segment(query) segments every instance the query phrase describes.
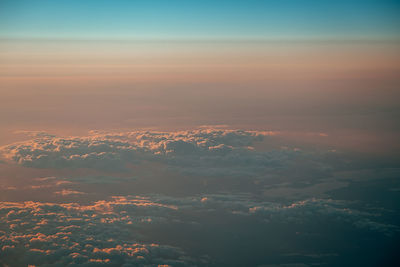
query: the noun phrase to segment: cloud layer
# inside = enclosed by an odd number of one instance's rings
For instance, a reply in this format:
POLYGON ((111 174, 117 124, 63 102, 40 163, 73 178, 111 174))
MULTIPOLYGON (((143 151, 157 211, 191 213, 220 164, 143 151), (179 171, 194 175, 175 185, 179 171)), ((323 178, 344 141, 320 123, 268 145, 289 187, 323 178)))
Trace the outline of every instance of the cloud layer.
POLYGON ((260 142, 267 136, 275 135, 273 132, 247 131, 220 129, 197 129, 199 130, 172 132, 140 132, 110 133, 106 134, 96 133, 86 137, 73 137, 63 138, 42 134, 31 140, 2 147, 1 150, 4 157, 24 166, 39 168, 91 168, 110 171, 120 171, 126 169, 127 163, 136 163, 141 161, 160 162, 184 172, 201 175, 255 175, 269 168, 278 168, 287 164, 294 158, 301 154, 300 152, 286 149, 265 151, 256 151, 253 146, 255 142, 260 142))
POLYGON ((362 231, 370 231, 390 235, 399 231, 397 226, 381 223, 377 215, 351 208, 348 202, 325 199, 311 199, 284 204, 254 201, 249 195, 209 195, 200 197, 178 198, 157 195, 149 196, 120 196, 88 204, 68 203, 64 204, 31 202, 0 202, 1 225, 0 236, 1 259, 3 263, 15 266, 25 266, 29 264, 44 266, 67 265, 93 266, 103 264, 111 264, 111 266, 126 266, 167 264, 175 266, 186 266, 194 264, 204 264, 204 262, 189 257, 179 248, 165 245, 140 243, 135 241, 139 236, 138 231, 143 225, 162 224, 191 224, 199 222, 185 219, 187 214, 195 212, 207 219, 208 214, 217 212, 223 219, 224 214, 246 218, 254 217, 267 224, 306 225, 313 221, 327 220, 333 223, 341 223, 362 231))
POLYGON ((174 247, 155 244, 145 244, 136 242, 133 228, 152 221, 151 217, 146 216, 147 213, 156 213, 160 210, 167 209, 176 209, 176 207, 153 202, 147 199, 138 197, 129 199, 122 197, 115 197, 110 201, 99 201, 90 205, 82 205, 75 203, 63 204, 32 202, 17 203, 5 202, 0 203, 1 225, 0 235, 1 253, 0 262, 14 266, 25 266, 29 265, 46 266, 98 266, 104 264, 108 266, 155 266, 162 264, 177 266, 190 265, 192 260, 183 253, 181 249, 174 247), (143 214, 133 216, 135 212, 143 214))
MULTIPOLYGON (((400 235, 394 207, 367 200, 355 200, 344 191, 336 196, 331 190, 349 187, 351 178, 346 179, 341 159, 333 152, 329 155, 319 152, 272 146, 276 133, 268 132, 202 128, 197 130, 173 132, 142 131, 115 133, 92 132, 86 137, 58 137, 40 132, 33 134, 31 140, 0 147, 1 155, 9 162, 28 167, 53 169, 45 170, 21 168, 12 164, 10 168, 43 174, 18 180, 2 189, 7 191, 34 192, 53 195, 44 202, 0 202, 0 265, 11 266, 155 266, 160 265, 183 266, 217 266, 233 264, 243 259, 243 265, 286 262, 321 263, 321 257, 329 263, 347 249, 355 253, 355 259, 367 240, 377 240, 376 245, 366 244, 371 250, 400 235), (342 247, 345 241, 351 243, 347 248, 342 247), (101 180, 93 185, 92 180, 101 180), (108 181, 107 188, 102 181, 108 181), (170 170, 186 174, 180 175, 170 170)), ((365 185, 367 171, 354 173, 365 185)), ((16 201, 28 198, 15 198, 16 201)))

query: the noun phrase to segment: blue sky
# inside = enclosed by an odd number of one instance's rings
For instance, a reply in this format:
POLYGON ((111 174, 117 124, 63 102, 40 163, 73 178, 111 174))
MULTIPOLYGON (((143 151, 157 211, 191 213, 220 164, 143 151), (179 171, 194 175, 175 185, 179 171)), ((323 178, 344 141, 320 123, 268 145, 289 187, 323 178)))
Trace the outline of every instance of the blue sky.
POLYGON ((117 39, 152 38, 294 38, 387 38, 391 39, 399 37, 400 15, 400 1, 376 0, 352 1, 284 0, 212 1, 126 1, 122 0, 118 1, 93 0, 81 1, 73 0, 69 1, 27 0, 0 0, 0 38, 76 38, 81 39, 92 38, 117 39))

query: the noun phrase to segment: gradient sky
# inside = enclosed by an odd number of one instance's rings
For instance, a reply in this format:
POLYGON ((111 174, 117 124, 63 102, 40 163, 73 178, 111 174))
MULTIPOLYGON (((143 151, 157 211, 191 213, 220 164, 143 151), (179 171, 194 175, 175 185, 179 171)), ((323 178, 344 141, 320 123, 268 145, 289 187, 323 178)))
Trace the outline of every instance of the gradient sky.
POLYGON ((400 19, 398 15, 400 9, 400 5, 398 1, 365 0, 361 1, 329 1, 307 0, 302 1, 286 0, 278 1, 274 0, 262 1, 253 0, 247 1, 175 1, 108 1, 102 0, 90 1, 57 1, 1 0, 0 5, 0 37, 5 38, 75 38, 80 39, 103 38, 125 39, 144 38, 295 38, 319 38, 323 37, 338 38, 383 38, 398 39, 399 33, 400 19))
MULTIPOLYGON (((400 59, 399 46, 400 4, 396 1, 253 1, 12 1, 2 0, 0 4, 0 119, 1 138, 5 142, 14 136, 13 132, 22 129, 65 131, 70 129, 83 130, 107 128, 164 127, 170 128, 209 124, 227 124, 248 128, 327 132, 332 131, 357 131, 357 136, 374 133, 368 140, 393 140, 389 138, 375 138, 376 131, 395 136, 400 127, 395 123, 398 113, 400 59)), ((341 143, 350 143, 340 138, 341 143)))

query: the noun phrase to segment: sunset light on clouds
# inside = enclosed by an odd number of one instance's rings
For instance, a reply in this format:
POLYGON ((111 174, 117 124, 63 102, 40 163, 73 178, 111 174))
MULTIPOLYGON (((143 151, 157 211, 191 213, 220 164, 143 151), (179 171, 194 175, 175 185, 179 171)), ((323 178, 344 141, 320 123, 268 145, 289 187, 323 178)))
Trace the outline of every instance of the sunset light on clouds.
POLYGON ((399 266, 400 259, 397 254, 400 234, 400 126, 398 122, 400 113, 400 4, 393 0, 336 1, 296 0, 202 1, 116 0, 58 1, 0 0, 0 266, 351 266, 399 266))

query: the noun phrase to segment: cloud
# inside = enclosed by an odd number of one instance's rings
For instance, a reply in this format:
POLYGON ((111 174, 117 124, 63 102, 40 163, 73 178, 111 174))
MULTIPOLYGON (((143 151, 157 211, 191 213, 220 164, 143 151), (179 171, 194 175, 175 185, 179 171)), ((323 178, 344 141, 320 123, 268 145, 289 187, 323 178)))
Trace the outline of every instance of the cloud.
POLYGON ((69 138, 44 137, 7 146, 2 149, 3 155, 21 165, 30 167, 45 168, 86 168, 107 169, 112 168, 117 170, 123 168, 125 158, 129 158, 134 152, 135 148, 130 146, 130 144, 106 139, 84 138, 73 137, 69 138))
MULTIPOLYGON (((82 176, 67 178, 45 177, 35 178, 27 185, 21 185, 19 189, 52 190, 59 202, 60 196, 71 201, 79 201, 81 195, 88 193, 84 198, 96 199, 105 197, 93 192, 99 187, 90 184, 138 179, 139 183, 152 174, 151 166, 160 164, 168 169, 196 176, 213 176, 201 178, 199 182, 209 182, 210 186, 190 191, 199 193, 188 197, 175 197, 155 194, 136 196, 116 196, 88 203, 0 202, 0 251, 0 263, 15 266, 39 265, 62 266, 68 265, 97 266, 105 265, 124 266, 145 266, 168 265, 173 266, 204 265, 190 251, 186 251, 185 243, 178 240, 183 229, 189 231, 211 229, 218 231, 227 223, 228 233, 233 236, 246 236, 250 228, 277 232, 277 238, 284 237, 292 230, 327 237, 336 234, 312 229, 316 224, 323 222, 330 226, 340 226, 352 233, 389 238, 400 232, 398 227, 384 209, 377 211, 366 205, 349 201, 330 199, 329 190, 348 185, 348 182, 331 174, 329 160, 321 153, 283 147, 276 149, 262 149, 274 142, 275 132, 247 131, 203 127, 197 130, 168 132, 146 131, 122 132, 91 132, 88 136, 74 137, 57 137, 43 133, 37 134, 30 140, 1 147, 0 152, 7 161, 34 168, 88 168, 105 172, 128 171, 133 173, 116 174, 95 171, 59 172, 64 173, 83 173, 82 176), (169 232, 163 240, 147 234, 155 229, 162 233, 169 232), (143 163, 146 168, 134 170, 143 163), (82 182, 87 184, 82 187, 77 186, 82 182), (226 177, 218 181, 221 175, 226 177)), ((165 176, 149 181, 159 187, 165 176)), ((8 190, 17 190, 16 187, 2 186, 8 190)))
POLYGON ((0 209, 1 223, 0 238, 1 262, 7 265, 18 266, 36 265, 34 266, 51 265, 63 266, 78 264, 82 266, 97 266, 104 263, 120 266, 138 265, 145 266, 155 266, 159 264, 164 264, 176 266, 186 266, 191 264, 192 260, 180 249, 175 247, 150 243, 146 244, 135 241, 135 233, 132 226, 150 222, 146 216, 133 216, 132 210, 158 211, 162 209, 176 209, 172 206, 153 202, 145 198, 115 197, 108 201, 99 201, 89 205, 82 205, 75 203, 63 204, 32 202, 17 203, 13 202, 0 202, 0 209))
POLYGON ((378 232, 388 236, 400 232, 400 228, 395 225, 385 223, 381 221, 381 215, 374 212, 361 211, 354 202, 323 198, 310 198, 286 203, 270 202, 256 200, 252 194, 242 193, 240 194, 214 194, 195 197, 178 198, 159 195, 154 195, 148 196, 152 201, 169 205, 173 205, 178 211, 193 210, 200 212, 216 211, 244 216, 255 216, 267 222, 271 222, 291 224, 302 224, 306 225, 316 220, 322 219, 330 221, 334 223, 343 223, 352 227, 367 231, 378 232))
POLYGON ((141 131, 117 133, 107 133, 91 132, 91 136, 83 137, 67 137, 63 138, 46 135, 24 142, 8 145, 1 148, 3 156, 16 163, 25 166, 39 168, 90 168, 107 171, 125 171, 128 163, 137 163, 142 161, 161 162, 173 169, 190 174, 208 176, 253 176, 264 172, 269 169, 282 168, 293 163, 294 159, 300 157, 307 158, 306 154, 300 151, 285 149, 262 151, 254 149, 254 144, 262 141, 266 138, 278 134, 274 132, 249 131, 208 128, 201 128, 196 130, 171 132, 141 131))
POLYGON ((165 244, 157 244, 154 240, 148 243, 136 241, 141 237, 140 231, 141 227, 156 227, 166 225, 174 225, 177 230, 182 224, 191 225, 199 225, 207 223, 207 218, 214 217, 217 213, 222 223, 227 215, 238 216, 239 221, 248 220, 250 227, 256 220, 270 226, 268 228, 285 225, 290 229, 298 225, 310 228, 313 222, 328 221, 333 224, 342 224, 359 231, 380 233, 389 236, 400 231, 397 226, 380 222, 379 215, 353 208, 351 202, 328 199, 308 199, 286 203, 265 202, 256 200, 249 194, 214 194, 180 198, 161 195, 135 196, 117 196, 87 204, 71 203, 13 202, 0 202, 0 246, 2 263, 14 266, 41 265, 73 265, 92 266, 92 264, 109 264, 119 266, 155 266, 161 264, 175 266, 208 265, 203 259, 189 257, 183 249, 165 244))
POLYGON ((60 190, 62 191, 57 191, 53 193, 64 196, 73 195, 81 195, 86 194, 86 193, 74 190, 64 189, 60 190))
MULTIPOLYGON (((76 184, 70 181, 58 179, 57 177, 52 176, 50 177, 41 177, 32 179, 32 184, 30 185, 23 186, 19 186, 19 189, 32 189, 36 190, 45 189, 55 188, 74 185, 72 184, 76 184)), ((61 190, 59 193, 61 194, 61 190)))
POLYGON ((20 134, 27 135, 27 136, 39 138, 46 137, 50 138, 55 137, 55 135, 47 133, 48 132, 42 131, 38 131, 22 130, 21 130, 13 132, 16 134, 20 134))

